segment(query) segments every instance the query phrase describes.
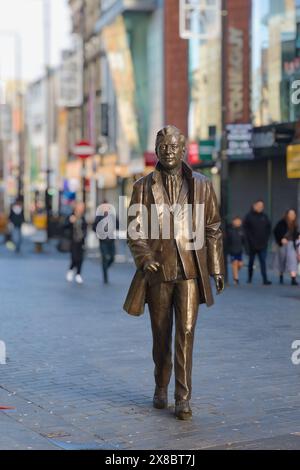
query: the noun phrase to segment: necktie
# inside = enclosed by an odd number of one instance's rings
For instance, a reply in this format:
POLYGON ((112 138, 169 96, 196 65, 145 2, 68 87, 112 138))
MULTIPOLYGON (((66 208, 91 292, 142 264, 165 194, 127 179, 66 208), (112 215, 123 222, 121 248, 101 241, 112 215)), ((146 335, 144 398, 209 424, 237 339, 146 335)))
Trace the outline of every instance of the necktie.
POLYGON ((181 177, 178 175, 166 175, 166 187, 170 201, 171 205, 176 204, 179 195, 181 184, 181 177))

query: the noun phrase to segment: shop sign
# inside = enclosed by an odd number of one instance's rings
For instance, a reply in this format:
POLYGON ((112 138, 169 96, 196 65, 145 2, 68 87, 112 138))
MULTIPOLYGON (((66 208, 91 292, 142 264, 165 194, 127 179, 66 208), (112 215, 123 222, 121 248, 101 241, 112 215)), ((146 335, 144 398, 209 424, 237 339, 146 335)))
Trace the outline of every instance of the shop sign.
POLYGON ((83 99, 83 45, 82 40, 79 35, 75 34, 73 36, 73 48, 72 52, 64 57, 62 63, 59 73, 59 82, 58 105, 60 107, 77 107, 82 105, 83 99))
POLYGON ((203 161, 212 161, 215 150, 215 141, 213 140, 200 140, 199 144, 200 156, 200 160, 203 161))
POLYGON ((275 145, 276 141, 276 136, 274 130, 269 130, 271 131, 259 132, 254 132, 253 135, 253 148, 257 149, 262 148, 267 148, 272 147, 275 145))
POLYGON ((251 124, 231 124, 226 126, 227 132, 227 155, 230 160, 253 159, 254 155, 252 142, 253 138, 253 128, 251 124))
POLYGON ((199 144, 196 142, 190 142, 188 146, 188 163, 191 165, 200 163, 199 162, 199 144))
POLYGON ((180 0, 180 37, 183 39, 196 39, 207 40, 212 38, 216 38, 220 34, 221 16, 220 0, 180 0))
POLYGON ((289 145, 287 148, 287 175, 289 179, 300 179, 300 145, 289 145))

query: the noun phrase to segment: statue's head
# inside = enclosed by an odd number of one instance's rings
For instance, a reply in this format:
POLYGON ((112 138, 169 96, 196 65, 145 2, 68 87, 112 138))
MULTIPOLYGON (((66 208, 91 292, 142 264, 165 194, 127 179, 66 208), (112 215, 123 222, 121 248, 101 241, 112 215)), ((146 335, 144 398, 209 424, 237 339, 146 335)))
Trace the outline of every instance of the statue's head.
POLYGON ((157 157, 162 166, 167 170, 174 169, 180 166, 183 159, 185 155, 186 147, 186 141, 185 136, 181 133, 179 129, 172 125, 168 125, 160 130, 157 135, 156 140, 155 149, 157 157))

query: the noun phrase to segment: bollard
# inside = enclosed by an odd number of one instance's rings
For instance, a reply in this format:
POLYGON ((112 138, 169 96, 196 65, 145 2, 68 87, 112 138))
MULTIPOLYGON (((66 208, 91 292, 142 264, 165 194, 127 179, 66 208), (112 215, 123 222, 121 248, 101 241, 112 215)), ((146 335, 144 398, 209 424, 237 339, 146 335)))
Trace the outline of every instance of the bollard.
POLYGON ((5 341, 0 341, 0 365, 5 365, 6 363, 6 346, 4 342, 5 341))

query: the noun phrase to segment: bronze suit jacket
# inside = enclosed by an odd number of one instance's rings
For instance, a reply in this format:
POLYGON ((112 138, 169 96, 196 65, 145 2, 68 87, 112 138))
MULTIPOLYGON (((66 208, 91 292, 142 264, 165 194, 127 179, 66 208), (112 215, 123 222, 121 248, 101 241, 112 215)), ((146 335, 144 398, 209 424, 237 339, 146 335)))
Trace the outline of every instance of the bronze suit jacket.
MULTIPOLYGON (((138 226, 139 236, 133 238, 128 230, 128 244, 134 258, 137 269, 133 279, 123 308, 127 313, 137 316, 143 314, 145 305, 147 301, 147 285, 158 281, 162 282, 173 280, 167 268, 174 254, 170 240, 161 239, 161 230, 165 214, 164 209, 167 199, 166 192, 163 186, 161 174, 158 167, 151 173, 135 182, 129 208, 128 227, 133 221, 138 226), (158 261, 162 267, 158 273, 143 273, 143 267, 146 262, 152 260, 158 261), (157 218, 159 233, 152 238, 151 227, 153 216, 157 218), (134 216, 130 214, 130 207, 135 207, 134 216), (142 209, 142 207, 147 209, 146 214, 142 209), (141 209, 136 212, 137 206, 141 209)), ((183 163, 184 182, 179 196, 178 204, 185 208, 188 203, 192 209, 193 231, 203 230, 203 243, 187 256, 185 248, 187 240, 185 234, 179 231, 176 235, 176 244, 183 267, 188 276, 190 265, 189 256, 194 252, 198 273, 198 281, 200 297, 200 303, 206 303, 208 307, 214 303, 210 281, 210 276, 217 274, 224 274, 223 241, 219 211, 216 196, 210 180, 200 173, 193 172, 187 164, 183 163), (202 218, 196 219, 197 207, 202 207, 202 218), (202 219, 201 227, 195 222, 202 219)))

